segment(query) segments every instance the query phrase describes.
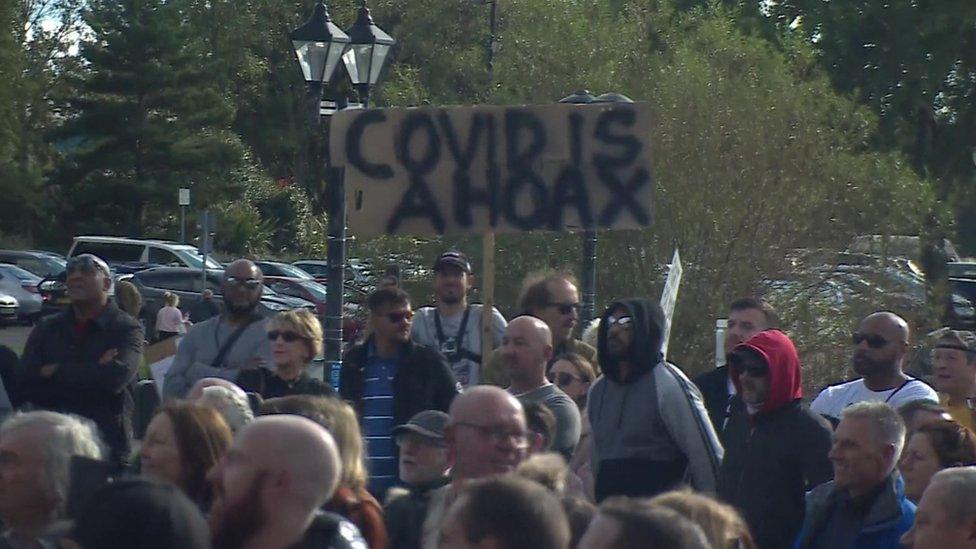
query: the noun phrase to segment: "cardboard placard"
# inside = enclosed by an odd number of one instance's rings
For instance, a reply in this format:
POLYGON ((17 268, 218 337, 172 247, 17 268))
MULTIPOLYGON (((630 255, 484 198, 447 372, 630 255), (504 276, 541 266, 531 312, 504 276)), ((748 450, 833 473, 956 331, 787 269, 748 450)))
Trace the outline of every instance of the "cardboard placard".
POLYGON ((562 104, 525 107, 478 106, 470 107, 351 110, 338 113, 331 122, 330 156, 335 167, 344 167, 349 230, 355 235, 398 234, 429 235, 449 233, 515 232, 519 231, 639 228, 651 225, 653 184, 650 162, 650 117, 647 103, 605 103, 584 105, 562 104))

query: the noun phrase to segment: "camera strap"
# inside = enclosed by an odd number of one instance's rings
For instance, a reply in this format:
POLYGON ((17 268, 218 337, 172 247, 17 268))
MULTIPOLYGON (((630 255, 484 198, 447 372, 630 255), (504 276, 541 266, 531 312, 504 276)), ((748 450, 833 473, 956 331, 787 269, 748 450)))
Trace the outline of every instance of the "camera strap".
MULTIPOLYGON (((462 357, 463 341, 471 309, 470 305, 465 309, 455 340, 455 348, 453 353, 447 357, 448 361, 453 363, 460 361, 462 357)), ((435 309, 434 318, 439 347, 439 350, 443 348, 444 343, 446 339, 444 334, 439 311, 435 309)))

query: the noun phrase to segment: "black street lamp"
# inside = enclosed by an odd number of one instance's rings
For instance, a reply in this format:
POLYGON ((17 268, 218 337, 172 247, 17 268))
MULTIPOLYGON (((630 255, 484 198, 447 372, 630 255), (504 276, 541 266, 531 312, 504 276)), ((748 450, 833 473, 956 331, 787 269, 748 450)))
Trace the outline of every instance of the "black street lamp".
MULTIPOLYGON (((584 328, 595 316, 596 279, 597 233, 594 229, 583 230, 582 237, 581 279, 582 289, 581 324, 584 328)), ((581 104, 604 103, 632 103, 633 101, 624 95, 616 93, 606 93, 596 97, 586 90, 580 90, 561 99, 558 103, 581 104)))
POLYGON ((323 87, 330 82, 340 59, 350 42, 349 36, 333 23, 325 4, 320 0, 314 6, 312 14, 304 24, 290 32, 290 37, 305 79, 310 98, 313 104, 311 115, 314 127, 320 123, 319 110, 323 87))
POLYGON ((376 85, 391 48, 395 44, 395 40, 380 28, 376 26, 364 1, 358 12, 356 21, 346 32, 350 40, 350 45, 342 57, 350 78, 362 101, 364 108, 368 108, 371 87, 376 85))
MULTIPOLYGON (((346 239, 346 209, 343 170, 332 168, 327 155, 320 161, 320 135, 318 129, 321 123, 322 94, 324 86, 328 85, 341 59, 364 106, 368 106, 371 88, 375 86, 395 40, 374 24, 364 0, 360 8, 355 24, 345 33, 331 21, 325 2, 318 0, 309 19, 289 34, 306 82, 310 101, 311 141, 310 169, 311 181, 310 189, 320 189, 321 167, 328 175, 326 208, 328 220, 327 262, 328 266, 326 319, 324 328, 325 342, 325 357, 330 375, 328 380, 336 387, 338 371, 341 366, 342 338, 343 289, 346 239)), ((340 106, 345 102, 340 98, 336 105, 340 106)))

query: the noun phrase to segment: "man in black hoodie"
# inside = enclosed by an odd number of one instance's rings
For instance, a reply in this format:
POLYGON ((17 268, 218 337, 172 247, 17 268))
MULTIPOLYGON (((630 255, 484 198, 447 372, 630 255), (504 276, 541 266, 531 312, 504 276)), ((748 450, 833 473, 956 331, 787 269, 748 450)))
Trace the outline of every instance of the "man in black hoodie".
POLYGON ((705 409, 699 391, 677 367, 664 361, 661 351, 665 322, 663 311, 658 304, 646 299, 630 299, 613 303, 603 315, 599 330, 598 355, 604 376, 595 382, 590 392, 587 408, 592 429, 592 462, 595 473, 595 493, 597 501, 616 495, 647 497, 666 491, 683 482, 688 482, 698 491, 714 492, 723 450, 705 409))
POLYGON ((790 547, 802 524, 805 511, 804 495, 808 490, 832 479, 832 465, 828 457, 831 444, 831 430, 827 421, 801 404, 802 395, 800 361, 794 345, 782 331, 766 330, 735 346, 728 356, 732 381, 744 405, 736 408, 723 433, 725 452, 719 479, 719 496, 739 509, 747 522, 757 544, 761 549, 790 547))

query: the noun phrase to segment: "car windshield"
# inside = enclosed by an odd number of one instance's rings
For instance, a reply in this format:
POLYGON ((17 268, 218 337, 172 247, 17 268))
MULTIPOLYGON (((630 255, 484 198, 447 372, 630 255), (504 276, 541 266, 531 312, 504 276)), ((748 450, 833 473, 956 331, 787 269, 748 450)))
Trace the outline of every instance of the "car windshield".
MULTIPOLYGON (((203 262, 203 257, 195 247, 189 246, 177 246, 172 249, 178 255, 192 268, 202 268, 203 262)), ((207 257, 206 264, 208 269, 222 269, 222 265, 216 261, 211 257, 207 257)))
POLYGON ((316 282, 312 281, 303 281, 300 283, 317 301, 325 301, 327 293, 326 291, 326 287, 316 282))
POLYGON ((0 269, 3 273, 14 277, 23 282, 27 282, 40 283, 41 278, 30 272, 17 266, 9 264, 0 264, 0 269))
POLYGON ((299 268, 288 264, 278 263, 269 263, 270 266, 284 273, 284 276, 306 280, 313 280, 313 277, 299 268))

